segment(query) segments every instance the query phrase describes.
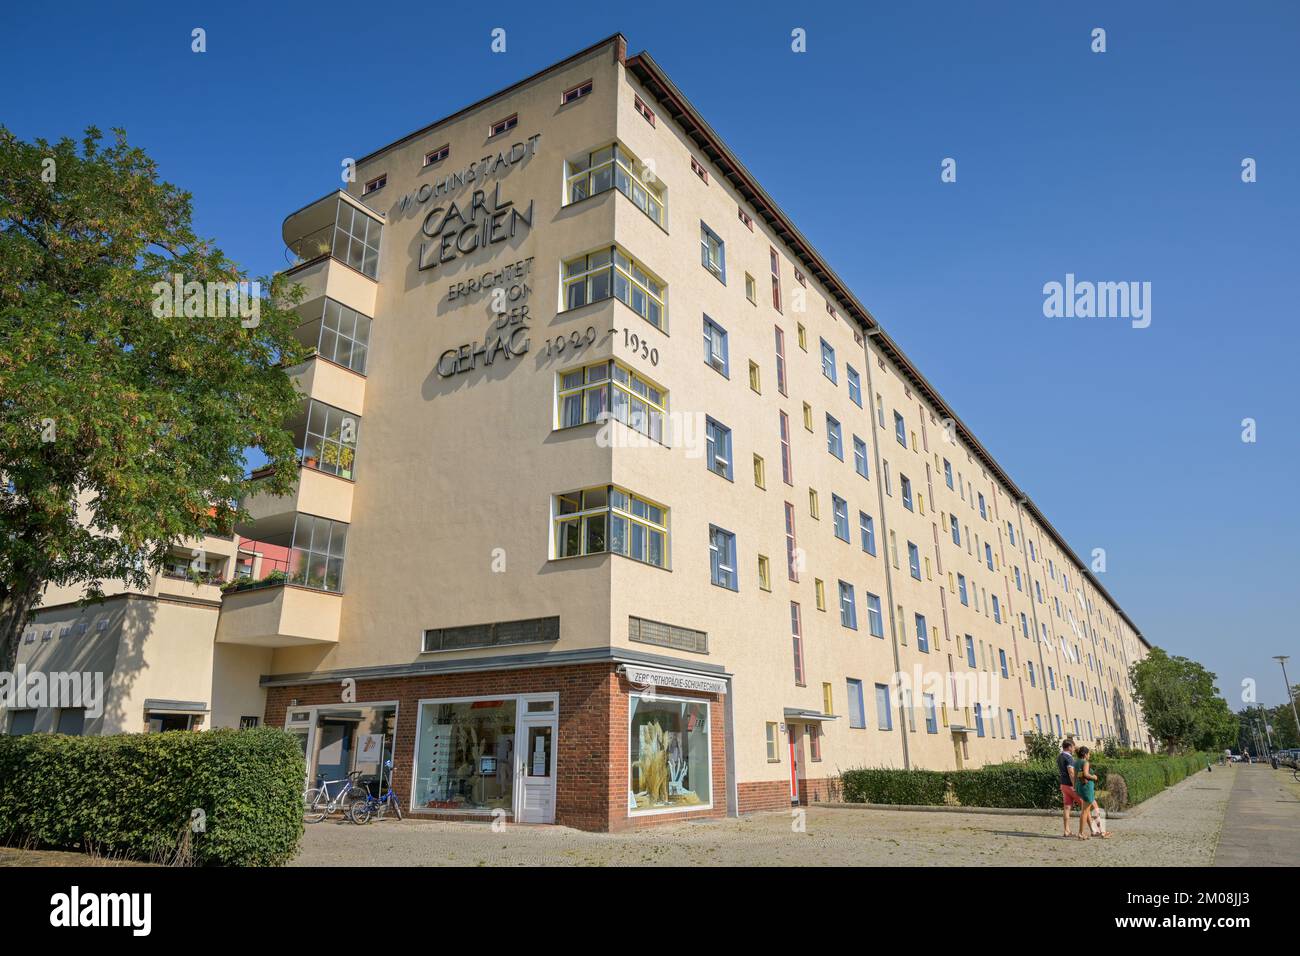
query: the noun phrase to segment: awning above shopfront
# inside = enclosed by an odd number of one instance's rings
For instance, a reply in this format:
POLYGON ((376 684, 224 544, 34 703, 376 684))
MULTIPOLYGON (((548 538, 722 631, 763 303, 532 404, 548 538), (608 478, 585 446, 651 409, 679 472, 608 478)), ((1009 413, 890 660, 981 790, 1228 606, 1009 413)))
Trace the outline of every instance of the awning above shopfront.
POLYGON ((839 716, 805 709, 793 708, 784 708, 784 715, 786 722, 824 722, 837 720, 839 716))
POLYGON ((727 681, 721 678, 629 664, 620 666, 620 671, 630 683, 652 689, 659 688, 687 690, 715 694, 726 694, 727 681))

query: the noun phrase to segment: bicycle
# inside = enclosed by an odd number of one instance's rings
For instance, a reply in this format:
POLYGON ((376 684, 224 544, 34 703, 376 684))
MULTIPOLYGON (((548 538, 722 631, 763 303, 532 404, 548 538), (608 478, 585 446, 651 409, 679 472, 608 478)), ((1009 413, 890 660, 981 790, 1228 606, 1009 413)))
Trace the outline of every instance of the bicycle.
POLYGON ((365 800, 358 800, 353 803, 349 811, 349 816, 353 823, 360 825, 368 823, 373 816, 382 821, 386 813, 391 810, 400 821, 403 817, 399 801, 391 786, 392 772, 392 761, 385 761, 388 787, 387 792, 381 797, 374 797, 367 788, 365 800))
POLYGON ((357 783, 356 779, 362 772, 354 770, 348 774, 346 779, 323 781, 319 787, 307 789, 304 793, 304 818, 306 823, 318 823, 337 811, 342 811, 345 817, 349 817, 351 808, 354 804, 362 801, 362 795, 369 799, 368 790, 357 783), (329 787, 334 784, 344 785, 334 794, 330 794, 329 787))

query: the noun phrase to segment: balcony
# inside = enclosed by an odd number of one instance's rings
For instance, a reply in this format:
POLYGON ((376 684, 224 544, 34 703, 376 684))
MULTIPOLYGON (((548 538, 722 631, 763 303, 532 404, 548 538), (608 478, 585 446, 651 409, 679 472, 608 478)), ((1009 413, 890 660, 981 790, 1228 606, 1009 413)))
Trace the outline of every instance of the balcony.
POLYGON ((319 298, 328 297, 368 316, 374 314, 380 245, 385 217, 343 192, 337 191, 288 216, 281 228, 290 267, 284 274, 305 288, 304 306, 312 307, 319 298))
POLYGON ((364 407, 365 381, 363 377, 337 365, 317 354, 306 361, 286 370, 295 386, 303 396, 359 415, 364 407))
POLYGON ((216 643, 248 645, 274 648, 338 643, 342 595, 278 582, 270 585, 227 591, 223 599, 216 632, 216 643))

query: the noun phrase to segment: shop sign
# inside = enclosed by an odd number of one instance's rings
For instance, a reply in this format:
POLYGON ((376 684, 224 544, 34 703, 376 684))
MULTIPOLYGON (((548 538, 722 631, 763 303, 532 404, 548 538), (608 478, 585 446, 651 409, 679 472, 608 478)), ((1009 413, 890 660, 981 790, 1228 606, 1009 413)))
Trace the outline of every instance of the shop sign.
POLYGON ((716 694, 726 694, 726 681, 720 678, 714 678, 633 666, 629 665, 624 668, 624 674, 629 682, 636 685, 657 688, 670 688, 716 694))

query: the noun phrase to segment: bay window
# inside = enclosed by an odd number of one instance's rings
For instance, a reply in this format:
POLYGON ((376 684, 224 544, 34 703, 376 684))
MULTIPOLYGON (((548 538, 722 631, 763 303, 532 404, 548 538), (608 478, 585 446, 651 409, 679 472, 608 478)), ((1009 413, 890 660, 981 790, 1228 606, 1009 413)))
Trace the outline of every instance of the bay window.
POLYGON ((664 441, 664 423, 668 409, 668 395, 661 387, 640 375, 618 361, 611 360, 560 373, 557 377, 557 396, 558 428, 568 428, 612 418, 660 443, 664 441))
POLYGON ((663 184, 654 179, 648 168, 629 153, 618 142, 575 159, 567 161, 565 173, 565 205, 571 204, 612 189, 620 191, 644 213, 661 227, 665 225, 665 201, 663 184))
POLYGON ((666 317, 665 299, 666 290, 663 284, 618 247, 610 247, 565 261, 562 269, 563 309, 570 310, 611 297, 619 299, 657 328, 663 329, 666 317))
POLYGON ((668 567, 668 509, 612 485, 554 495, 553 499, 554 557, 558 559, 608 552, 622 555, 660 567, 668 567))

